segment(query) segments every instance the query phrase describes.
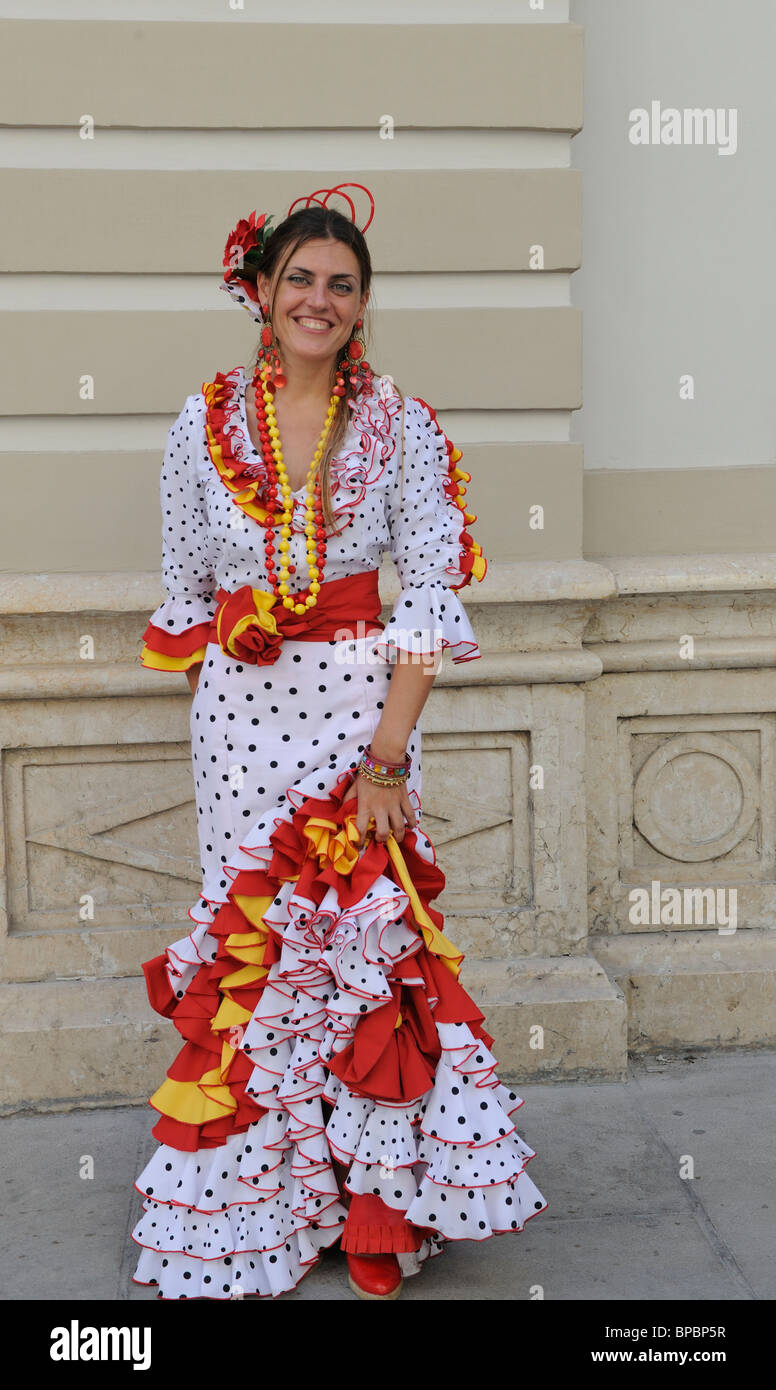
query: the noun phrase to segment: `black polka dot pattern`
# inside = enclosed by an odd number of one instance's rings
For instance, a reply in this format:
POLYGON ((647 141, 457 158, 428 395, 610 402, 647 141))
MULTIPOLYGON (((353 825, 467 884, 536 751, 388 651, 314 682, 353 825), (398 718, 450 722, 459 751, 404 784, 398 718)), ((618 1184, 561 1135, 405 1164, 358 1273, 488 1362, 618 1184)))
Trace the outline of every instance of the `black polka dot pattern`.
MULTIPOLYGON (((466 576, 459 563, 466 547, 460 538, 465 529, 461 508, 444 492, 449 469, 445 440, 427 406, 412 396, 406 399, 404 434, 404 481, 402 486, 400 439, 401 401, 386 378, 376 378, 371 396, 362 400, 349 420, 345 440, 331 468, 336 533, 328 535, 324 581, 340 579, 379 567, 382 555, 388 550, 395 562, 403 589, 375 649, 384 661, 393 662, 397 648, 413 652, 449 650, 453 662, 476 659, 481 654, 461 599, 446 585, 460 585, 466 576)), ((175 637, 213 617, 218 586, 232 592, 246 584, 270 590, 264 547, 265 529, 240 509, 216 470, 208 449, 205 427, 207 408, 203 393, 190 395, 168 435, 160 479, 162 522, 162 578, 168 597, 151 615, 150 624, 175 637)), ((264 463, 249 437, 245 409, 246 372, 238 367, 226 375, 232 392, 224 408, 232 448, 257 478, 264 478, 264 463)), ((292 592, 307 587, 304 487, 295 492, 288 561, 294 568, 289 580, 292 592)))
MULTIPOLYGON (((422 941, 406 914, 409 896, 387 871, 354 900, 334 883, 314 902, 294 879, 282 880, 263 918, 282 946, 253 1012, 234 1044, 250 1064, 246 1092, 267 1113, 217 1146, 184 1152, 161 1143, 136 1182, 144 1211, 132 1234, 141 1251, 134 1280, 157 1286, 161 1297, 226 1299, 250 1293, 273 1298, 295 1287, 323 1250, 339 1238, 346 1216, 331 1161, 345 1163, 350 1193, 375 1193, 427 1233, 418 1251, 398 1256, 404 1275, 413 1274, 451 1240, 480 1240, 518 1229, 547 1204, 524 1169, 535 1152, 517 1135, 511 1116, 522 1100, 498 1081, 495 1058, 465 1024, 438 1024, 441 1055, 432 1088, 406 1105, 391 1105, 347 1089, 327 1066, 352 1039, 362 1019, 392 1000, 392 973, 401 961, 405 985, 426 988, 423 973, 408 968, 422 941)), ((404 499, 400 501, 397 410, 376 404, 352 422, 335 472, 339 535, 328 543, 327 579, 378 567, 382 550, 391 549, 404 587, 379 652, 374 638, 308 643, 285 640, 274 665, 243 664, 210 643, 191 706, 190 727, 202 881, 191 931, 165 953, 166 970, 175 998, 181 1000, 203 965, 216 960, 218 915, 240 873, 271 868, 275 837, 291 833, 296 812, 308 797, 325 801, 350 776, 377 728, 392 679, 391 639, 418 632, 427 651, 440 631, 460 657, 473 639, 463 607, 446 585, 457 578, 461 511, 443 493, 447 454, 427 406, 407 400, 404 499)), ((162 478, 164 577, 169 596, 151 622, 175 634, 213 614, 215 587, 266 586, 262 530, 235 506, 204 448, 204 399, 192 395, 170 433, 162 478)), ((422 749, 417 724, 407 742, 413 761, 408 787, 418 820, 413 849, 432 866, 437 854, 421 828, 422 749)), ((304 587, 304 513, 298 506, 292 543, 298 587, 304 587)), ((243 373, 233 403, 232 424, 252 450, 244 423, 243 373)))

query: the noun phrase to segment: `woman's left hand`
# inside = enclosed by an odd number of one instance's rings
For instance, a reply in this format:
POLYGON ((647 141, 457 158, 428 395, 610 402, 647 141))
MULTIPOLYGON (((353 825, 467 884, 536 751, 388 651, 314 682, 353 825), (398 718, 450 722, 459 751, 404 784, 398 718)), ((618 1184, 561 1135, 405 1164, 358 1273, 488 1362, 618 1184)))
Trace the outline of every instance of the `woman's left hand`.
POLYGON ((356 778, 356 787, 358 799, 358 809, 355 821, 359 836, 357 847, 362 848, 366 841, 366 834, 373 817, 375 823, 374 836, 377 844, 385 844, 391 832, 399 843, 403 840, 405 831, 405 814, 410 829, 416 828, 416 816, 408 791, 406 782, 390 787, 381 787, 359 773, 356 778))

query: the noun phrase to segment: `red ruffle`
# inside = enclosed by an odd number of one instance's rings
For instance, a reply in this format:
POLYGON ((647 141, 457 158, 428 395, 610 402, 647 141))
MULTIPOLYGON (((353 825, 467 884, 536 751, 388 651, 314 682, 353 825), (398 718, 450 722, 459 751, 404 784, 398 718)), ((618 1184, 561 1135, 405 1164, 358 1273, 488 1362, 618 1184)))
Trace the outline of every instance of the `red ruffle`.
POLYGON ((343 1251, 361 1254, 380 1254, 418 1251, 428 1233, 426 1229, 407 1222, 400 1210, 390 1207, 374 1193, 352 1195, 346 1220, 340 1240, 340 1247, 343 1251))
MULTIPOLYGON (((362 388, 352 407, 352 422, 358 433, 357 446, 332 458, 330 465, 330 488, 335 524, 343 514, 347 519, 335 530, 338 535, 352 522, 356 510, 366 495, 366 485, 375 483, 382 474, 396 447, 391 424, 393 416, 401 407, 401 397, 396 393, 383 395, 375 383, 371 390, 362 388)), ((264 508, 269 473, 263 461, 252 452, 252 445, 246 437, 243 423, 240 391, 244 369, 236 367, 226 374, 218 372, 212 382, 202 382, 202 390, 207 406, 207 423, 219 448, 222 467, 218 466, 208 440, 208 450, 221 481, 230 493, 240 493, 250 484, 257 483, 253 503, 264 508), (231 476, 226 477, 223 470, 231 470, 231 476), (251 452, 243 452, 250 446, 251 452)), ((303 531, 306 523, 294 510, 291 521, 291 530, 303 531)))
MULTIPOLYGON (((274 899, 284 881, 298 879, 298 891, 319 906, 329 887, 335 886, 343 912, 362 900, 380 874, 396 879, 388 850, 372 838, 348 873, 339 873, 327 859, 322 864, 304 830, 310 818, 323 818, 340 830, 359 807, 350 772, 343 774, 328 798, 303 797, 290 820, 280 820, 269 838, 274 852, 268 868, 242 870, 236 875, 224 903, 211 905, 219 908, 207 931, 218 942, 215 961, 202 963, 180 999, 176 998, 165 968, 166 956, 158 956, 144 965, 149 1001, 156 1011, 172 1020, 186 1043, 166 1073, 171 1080, 194 1081, 221 1065, 222 1035, 228 1039, 231 1029, 213 1031, 211 1025, 224 997, 218 983, 243 965, 226 947, 227 938, 256 931, 236 900, 246 898, 274 899)), ((350 1090, 379 1102, 407 1105, 431 1088, 441 1052, 437 1029, 439 1023, 464 1023, 490 1047, 494 1040, 484 1031, 482 1014, 444 962, 429 950, 408 902, 404 917, 420 936, 418 950, 396 962, 388 979, 392 1001, 359 1018, 350 1044, 325 1064, 350 1090)), ((163 1115, 152 1132, 160 1141, 187 1151, 223 1144, 230 1135, 244 1130, 267 1111, 244 1093, 252 1069, 250 1059, 237 1049, 226 1082, 237 1107, 234 1113, 201 1125, 188 1125, 163 1115)), ((416 852, 416 831, 406 830, 400 851, 426 915, 440 931, 444 917, 429 904, 446 885, 443 872, 416 852)), ((266 981, 265 977, 242 988, 229 986, 229 998, 253 1015, 266 981)), ((283 935, 265 920, 268 937, 262 961, 267 970, 280 958, 283 935)))
POLYGON ((210 620, 185 629, 179 633, 173 633, 160 628, 149 622, 143 635, 143 641, 153 651, 173 657, 186 657, 207 644, 211 625, 210 620))

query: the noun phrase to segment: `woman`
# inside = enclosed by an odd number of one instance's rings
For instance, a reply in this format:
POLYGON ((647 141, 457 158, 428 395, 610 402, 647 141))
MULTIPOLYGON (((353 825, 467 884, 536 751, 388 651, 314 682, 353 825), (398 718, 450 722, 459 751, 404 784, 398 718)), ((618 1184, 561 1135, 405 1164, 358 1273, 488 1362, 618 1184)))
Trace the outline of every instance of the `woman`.
POLYGON ((160 1298, 275 1296, 293 1288, 337 1239, 347 1255, 350 1286, 360 1298, 389 1299, 447 1242, 518 1230, 547 1203, 523 1169, 533 1154, 509 1118, 523 1101, 499 1082, 483 1016, 457 981, 463 956, 442 932, 443 916, 430 905, 446 882, 421 824, 420 715, 444 647, 456 663, 481 656, 467 614, 453 591, 486 574, 486 560, 468 532, 459 457, 422 399, 401 396, 388 376, 373 377, 359 334, 370 293, 371 263, 362 229, 345 185, 298 200, 278 227, 254 213, 228 237, 223 287, 263 327, 254 371, 235 368, 190 396, 169 434, 162 472, 163 574, 168 596, 148 621, 141 661, 154 670, 184 669, 193 693, 190 723, 203 880, 192 933, 144 966, 151 1004, 177 1026, 185 1044, 150 1102, 162 1115, 153 1131, 160 1145, 135 1184, 145 1203, 132 1237, 142 1247, 134 1282, 158 1285, 160 1298), (386 548, 395 560, 403 589, 387 625, 381 623, 376 574, 386 548), (334 192, 349 204, 350 217, 328 206, 334 192))

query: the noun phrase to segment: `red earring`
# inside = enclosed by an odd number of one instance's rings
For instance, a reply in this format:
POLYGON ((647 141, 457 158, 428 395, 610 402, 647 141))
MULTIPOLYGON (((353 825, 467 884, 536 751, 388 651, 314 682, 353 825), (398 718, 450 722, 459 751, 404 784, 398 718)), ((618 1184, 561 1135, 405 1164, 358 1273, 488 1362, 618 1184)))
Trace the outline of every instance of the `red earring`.
POLYGON ((348 343, 345 350, 345 355, 339 365, 334 393, 340 397, 346 395, 346 390, 344 382, 344 374, 348 374, 348 379, 355 392, 361 382, 365 388, 371 386, 372 378, 372 373, 370 365, 364 356, 366 345, 362 338, 356 336, 362 327, 364 321, 359 317, 356 321, 354 327, 355 331, 348 343))
POLYGON ((267 385, 270 391, 286 386, 286 380, 274 338, 274 331, 268 315, 269 306, 261 305, 262 315, 266 320, 261 332, 260 343, 258 354, 259 364, 266 364, 268 371, 267 385))

